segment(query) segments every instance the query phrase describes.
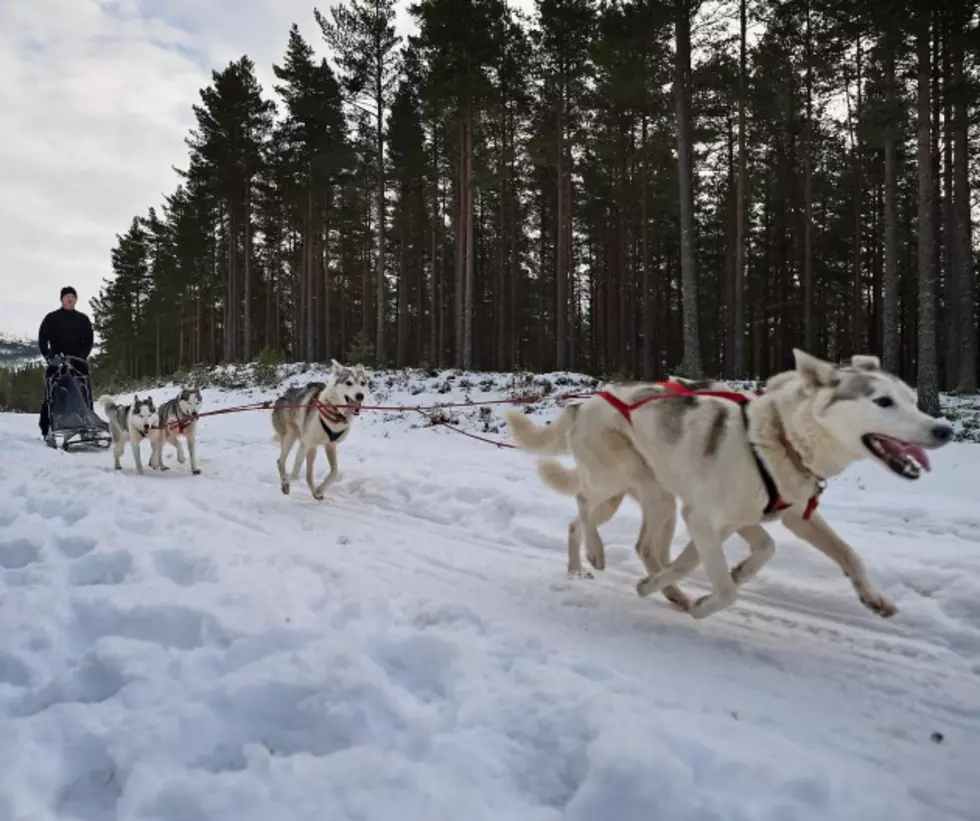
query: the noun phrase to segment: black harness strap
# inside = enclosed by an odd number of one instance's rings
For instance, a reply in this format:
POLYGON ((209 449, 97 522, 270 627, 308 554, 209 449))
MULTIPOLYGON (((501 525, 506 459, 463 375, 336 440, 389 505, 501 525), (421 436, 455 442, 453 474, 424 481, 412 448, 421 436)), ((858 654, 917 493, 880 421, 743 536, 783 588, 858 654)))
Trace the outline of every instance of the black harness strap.
POLYGON ((342 436, 344 431, 337 432, 328 427, 321 415, 320 422, 323 429, 326 433, 330 442, 334 442, 338 440, 342 436))
MULTIPOLYGON (((754 446, 750 442, 750 448, 758 470, 763 481, 769 500, 767 505, 764 511, 764 515, 768 515, 786 506, 780 496, 774 480, 758 455, 754 446)), ((741 406, 742 417, 747 433, 749 429, 749 422, 747 410, 749 404, 744 402, 741 406)))

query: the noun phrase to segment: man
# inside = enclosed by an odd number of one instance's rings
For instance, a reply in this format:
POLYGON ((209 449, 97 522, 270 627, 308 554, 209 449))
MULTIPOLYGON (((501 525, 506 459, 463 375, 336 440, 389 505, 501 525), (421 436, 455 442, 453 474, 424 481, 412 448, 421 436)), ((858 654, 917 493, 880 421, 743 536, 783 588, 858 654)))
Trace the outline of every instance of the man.
MULTIPOLYGON (((59 365, 53 358, 59 354, 77 357, 79 361, 72 361, 71 365, 81 374, 88 375, 89 371, 87 360, 94 345, 94 334, 91 322, 87 315, 76 309, 77 293, 73 287, 68 286, 61 289, 61 308, 46 314, 40 326, 38 336, 38 345, 40 352, 48 362, 45 378, 46 381, 56 373, 59 365)), ((46 400, 42 405, 39 424, 43 438, 47 436, 50 425, 46 400)), ((87 398, 89 407, 92 408, 92 398, 90 394, 87 398)))

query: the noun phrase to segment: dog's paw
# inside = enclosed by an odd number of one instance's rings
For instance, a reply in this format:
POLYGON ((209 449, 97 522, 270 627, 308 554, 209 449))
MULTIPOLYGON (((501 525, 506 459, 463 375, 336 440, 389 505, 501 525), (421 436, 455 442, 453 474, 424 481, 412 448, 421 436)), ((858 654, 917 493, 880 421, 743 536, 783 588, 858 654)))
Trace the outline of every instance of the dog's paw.
POLYGON ((200 468, 195 468, 197 469, 192 469, 192 474, 195 475, 200 475, 202 471, 201 470, 200 468))
POLYGON ((312 495, 315 500, 319 501, 323 501, 325 497, 324 493, 319 491, 315 491, 312 495))
POLYGON ((582 569, 574 570, 569 569, 567 572, 567 578, 570 580, 591 579, 595 578, 591 572, 582 569))
POLYGON ((604 571, 606 563, 604 550, 600 550, 599 552, 594 554, 586 551, 586 558, 590 565, 597 571, 604 571))
POLYGON ((182 465, 186 462, 186 458, 183 452, 181 450, 177 455, 177 459, 178 463, 182 465))
POLYGON ((688 612, 692 606, 692 599, 677 587, 669 586, 663 589, 662 593, 669 603, 682 612, 688 612))
POLYGON ((714 612, 711 599, 711 594, 699 598, 689 607, 687 612, 695 619, 702 619, 714 612))
POLYGON ((870 611, 883 618, 888 618, 894 615, 898 612, 897 606, 887 598, 879 594, 868 591, 860 594, 860 600, 870 611))
POLYGON ((289 495, 290 491, 290 484, 287 482, 282 482, 281 485, 281 491, 283 495, 289 495))
POLYGON ((651 577, 647 577, 636 583, 636 591, 639 597, 646 597, 655 592, 656 587, 651 577))

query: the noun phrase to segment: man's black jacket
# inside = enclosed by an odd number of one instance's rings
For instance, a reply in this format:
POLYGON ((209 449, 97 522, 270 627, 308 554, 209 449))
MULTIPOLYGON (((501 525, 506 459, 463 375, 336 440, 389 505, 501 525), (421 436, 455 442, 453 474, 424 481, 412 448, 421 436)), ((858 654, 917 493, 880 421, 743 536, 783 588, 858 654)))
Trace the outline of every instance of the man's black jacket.
POLYGON ((48 313, 43 319, 39 329, 38 344, 42 356, 49 357, 58 354, 64 354, 85 359, 89 358, 94 342, 93 326, 87 315, 76 309, 72 310, 61 308, 48 313))

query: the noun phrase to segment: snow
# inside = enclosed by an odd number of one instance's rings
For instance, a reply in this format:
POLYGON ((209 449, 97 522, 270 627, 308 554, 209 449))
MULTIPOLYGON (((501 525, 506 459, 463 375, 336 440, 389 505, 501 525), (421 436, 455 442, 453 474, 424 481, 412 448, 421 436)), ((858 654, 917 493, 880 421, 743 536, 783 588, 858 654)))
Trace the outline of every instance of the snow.
MULTIPOLYGON (((0 819, 207 821, 228 820, 511 821, 646 821, 976 819, 980 796, 980 535, 980 446, 957 443, 935 454, 933 474, 908 484, 867 463, 831 483, 821 510, 862 555, 879 587, 901 610, 882 621, 863 608, 835 565, 776 525, 777 556, 731 608, 701 622, 633 589, 642 567, 632 552, 640 515, 631 501, 603 528, 609 569, 594 579, 566 579, 565 529, 575 504, 539 483, 532 457, 427 426, 418 416, 364 412, 340 450, 341 479, 318 504, 300 478, 287 498, 280 494, 268 411, 218 416, 201 421, 198 477, 166 450, 170 472, 136 476, 128 448, 116 473, 109 453, 63 453, 43 447, 33 416, 0 414, 0 819)), ((504 376, 427 376, 380 377, 375 401, 408 404, 499 398, 519 389, 504 376)), ((463 428, 503 441, 502 408, 458 415, 463 428)), ((207 390, 205 410, 272 398, 277 390, 207 390)), ((700 571, 684 585, 691 593, 707 589, 700 571)), ((536 417, 553 418, 556 404, 535 404, 536 417)), ((173 385, 151 391, 158 401, 173 395, 173 385)), ((733 559, 745 550, 735 538, 726 548, 733 559)), ((679 524, 675 552, 687 537, 679 524)), ((321 452, 316 477, 328 470, 321 452)))

